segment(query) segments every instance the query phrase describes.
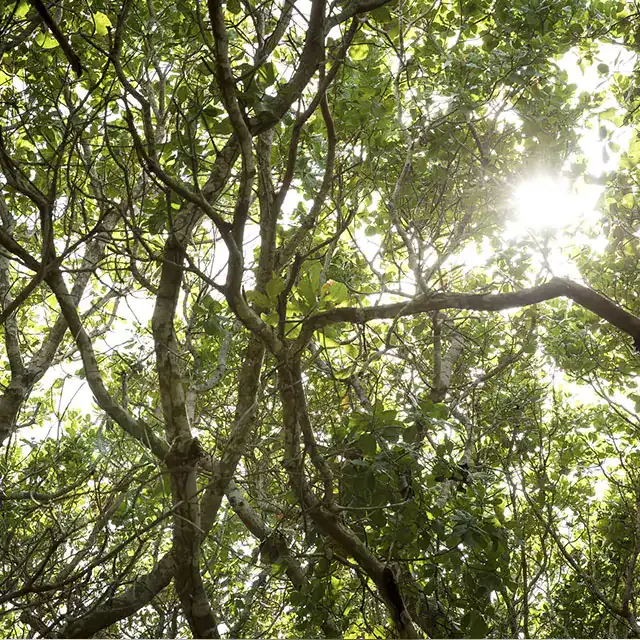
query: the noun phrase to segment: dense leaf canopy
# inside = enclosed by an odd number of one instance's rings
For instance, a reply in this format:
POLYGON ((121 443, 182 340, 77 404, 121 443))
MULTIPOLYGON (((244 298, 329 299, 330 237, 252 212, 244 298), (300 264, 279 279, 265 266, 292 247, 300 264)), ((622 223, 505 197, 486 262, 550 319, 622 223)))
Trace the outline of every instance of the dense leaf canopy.
POLYGON ((4 0, 0 10, 0 635, 59 637, 639 637, 640 531, 640 357, 639 246, 640 77, 634 67, 640 42, 638 6, 624 0, 93 0, 4 0), (553 198, 528 203, 529 221, 518 215, 517 186, 537 176, 599 197, 596 209, 563 221, 553 198))

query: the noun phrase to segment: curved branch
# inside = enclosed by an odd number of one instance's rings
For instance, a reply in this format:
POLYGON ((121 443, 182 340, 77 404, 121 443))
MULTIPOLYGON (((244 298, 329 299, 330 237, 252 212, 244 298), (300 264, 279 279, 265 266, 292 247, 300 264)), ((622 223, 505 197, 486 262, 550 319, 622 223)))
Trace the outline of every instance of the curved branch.
POLYGON ((635 350, 640 352, 640 318, 616 305, 612 300, 594 290, 564 278, 553 278, 550 282, 534 287, 515 292, 491 294, 457 293, 443 293, 429 296, 422 295, 407 303, 403 302, 364 308, 347 307, 335 309, 314 315, 305 322, 304 337, 308 340, 313 331, 335 323, 346 322, 361 324, 375 320, 398 318, 441 309, 464 309, 480 311, 497 311, 528 306, 561 297, 566 297, 633 337, 635 350))
POLYGON ((284 116, 290 107, 300 95, 303 89, 307 86, 321 62, 324 52, 325 18, 326 0, 312 0, 306 38, 299 60, 299 64, 289 82, 283 86, 271 104, 271 110, 262 112, 250 121, 250 128, 255 135, 275 125, 284 116))
POLYGON ((98 364, 91 340, 84 327, 73 297, 69 292, 59 270, 56 270, 46 277, 46 281, 56 297, 62 313, 72 333, 79 350, 88 384, 99 406, 118 424, 127 432, 161 459, 165 457, 167 450, 166 444, 144 423, 135 419, 132 415, 116 402, 105 386, 98 364))
POLYGON ((110 625, 131 615, 146 605, 172 581, 175 568, 173 553, 169 552, 161 559, 153 570, 133 583, 131 587, 119 595, 111 599, 109 603, 90 611, 82 616, 72 620, 59 630, 56 636, 62 638, 88 638, 110 625))
POLYGON ((331 538, 346 550, 375 584, 393 620, 400 637, 407 638, 416 638, 420 636, 399 592, 393 573, 389 574, 386 565, 382 563, 346 524, 342 522, 337 514, 322 503, 316 496, 305 477, 303 453, 301 449, 301 413, 306 411, 306 401, 303 393, 298 390, 302 388, 299 367, 288 353, 282 356, 278 365, 278 383, 283 415, 285 458, 282 463, 289 478, 289 482, 298 500, 320 531, 331 538))
MULTIPOLYGON (((48 334, 43 340, 41 346, 19 375, 13 375, 9 384, 0 397, 0 444, 14 431, 18 414, 26 398, 35 384, 42 378, 50 366, 67 331, 67 320, 60 314, 48 334)), ((73 304, 77 305, 97 265, 103 257, 107 239, 105 234, 98 234, 87 245, 81 266, 70 293, 73 304)), ((14 240, 10 233, 0 227, 0 244, 13 254, 23 258, 28 258, 35 262, 35 270, 39 270, 39 263, 14 240)), ((119 217, 115 212, 104 218, 103 227, 107 232, 113 229, 119 217)), ((4 325, 10 327, 12 315, 4 325)))

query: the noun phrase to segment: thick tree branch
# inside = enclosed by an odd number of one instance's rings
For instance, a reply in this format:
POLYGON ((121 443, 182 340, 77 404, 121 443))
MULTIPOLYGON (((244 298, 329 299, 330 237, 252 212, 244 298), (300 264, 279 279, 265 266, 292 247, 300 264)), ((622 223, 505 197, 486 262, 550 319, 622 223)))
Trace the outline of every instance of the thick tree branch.
POLYGON ((73 335, 77 345, 83 362, 85 374, 90 387, 100 407, 118 424, 128 433, 160 458, 164 458, 167 450, 164 442, 154 434, 149 427, 132 416, 112 398, 103 382, 91 341, 82 323, 73 297, 68 290, 60 272, 56 270, 45 277, 47 282, 57 299, 64 317, 73 335))
POLYGON ((301 417, 307 408, 302 406, 305 397, 296 390, 303 384, 293 357, 289 353, 281 355, 278 370, 279 391, 283 409, 285 459, 283 465, 288 475, 290 483, 299 502, 321 531, 343 547, 376 585, 380 594, 388 609, 400 636, 404 638, 419 638, 417 631, 400 595, 393 574, 389 577, 388 567, 377 559, 355 533, 344 524, 336 513, 331 510, 316 497, 306 480, 305 475, 303 454, 300 448, 301 440, 301 417))
MULTIPOLYGON (((322 105, 322 113, 327 128, 328 140, 328 147, 327 158, 331 158, 332 166, 335 158, 336 132, 328 106, 326 95, 329 87, 345 59, 348 49, 357 31, 358 23, 354 20, 345 36, 331 68, 325 77, 321 78, 320 85, 313 99, 307 108, 297 118, 291 130, 291 138, 289 144, 287 162, 281 186, 276 195, 273 207, 276 215, 279 215, 283 203, 292 182, 297 161, 299 140, 303 127, 319 106, 322 105)), ((280 259, 281 264, 286 264, 287 259, 280 259)), ((316 196, 314 203, 320 199, 316 196)), ((328 175, 325 169, 325 177, 328 175)))
MULTIPOLYGON (((284 565, 286 573, 295 589, 300 592, 309 582, 307 576, 299 561, 294 556, 289 548, 283 535, 267 526, 255 510, 251 506, 232 480, 226 488, 226 496, 232 508, 249 531, 262 542, 261 546, 262 558, 274 564, 284 565)), ((321 626, 327 638, 339 638, 341 634, 333 619, 329 618, 324 619, 321 626)))
MULTIPOLYGON (((4 252, 0 252, 0 309, 2 309, 2 313, 0 313, 0 325, 3 325, 7 355, 11 371, 12 378, 16 376, 21 375, 24 371, 24 364, 19 339, 19 330, 16 316, 11 312, 12 307, 17 307, 20 303, 20 295, 14 299, 11 294, 11 290, 12 284, 11 280, 10 261, 4 252)), ((6 206, 3 201, 0 205, 0 212, 5 213, 2 209, 6 206)), ((3 440, 0 434, 0 442, 3 440)))
POLYGON ((236 406, 234 424, 221 456, 220 461, 213 465, 212 474, 202 498, 202 535, 206 535, 214 523, 225 491, 234 476, 238 464, 243 454, 249 437, 255 424, 255 417, 258 405, 258 395, 265 351, 264 345, 258 337, 251 335, 244 353, 242 366, 238 378, 238 395, 236 406))
POLYGON ((56 633, 56 637, 63 638, 89 638, 108 626, 133 614, 146 605, 171 582, 174 573, 175 563, 173 552, 169 552, 161 559, 153 570, 146 575, 137 579, 131 587, 111 599, 107 603, 87 612, 83 615, 68 622, 56 633))
POLYGON ((223 4, 215 0, 208 0, 209 15, 213 31, 216 54, 215 58, 218 83, 222 96, 223 103, 227 112, 240 148, 242 163, 242 169, 233 218, 232 234, 236 244, 239 248, 239 253, 230 255, 227 276, 227 285, 232 294, 238 294, 242 283, 243 265, 242 248, 245 228, 252 196, 252 188, 256 171, 253 153, 253 145, 252 136, 237 98, 235 82, 228 55, 228 37, 224 21, 223 4))
POLYGON ((640 318, 621 308, 608 298, 589 288, 566 279, 554 278, 545 284, 515 292, 492 294, 454 293, 444 293, 427 296, 419 296, 412 301, 362 308, 345 307, 319 313, 305 321, 304 336, 308 339, 314 331, 323 327, 340 322, 348 322, 361 324, 376 320, 404 317, 441 309, 463 309, 479 311, 497 311, 528 306, 565 296, 631 336, 636 350, 640 352, 640 318))
MULTIPOLYGON (((320 106, 327 133, 327 152, 324 164, 325 169, 321 185, 315 197, 309 213, 304 217, 290 241, 279 250, 279 266, 281 267, 287 264, 317 222, 318 217, 332 184, 335 159, 337 138, 334 124, 325 92, 320 99, 320 106)), ((289 160, 292 176, 295 153, 297 149, 297 138, 295 147, 293 144, 295 135, 299 136, 299 130, 292 135, 292 142, 289 152, 289 160)), ((288 187, 286 180, 277 197, 277 204, 278 212, 286 194, 285 185, 288 187)), ((338 66, 337 62, 334 67, 338 66)))
POLYGON ((293 104, 299 97, 312 78, 323 58, 324 50, 326 0, 312 0, 309 20, 305 42, 300 56, 298 65, 290 81, 281 88, 277 95, 270 104, 270 110, 261 113, 250 121, 251 129, 254 134, 259 133, 279 122, 293 104))

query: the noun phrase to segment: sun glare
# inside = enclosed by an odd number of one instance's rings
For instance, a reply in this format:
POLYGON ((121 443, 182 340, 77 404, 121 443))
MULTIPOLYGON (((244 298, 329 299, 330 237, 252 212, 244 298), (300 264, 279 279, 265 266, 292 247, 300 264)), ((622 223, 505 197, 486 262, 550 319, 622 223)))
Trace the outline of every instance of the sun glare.
POLYGON ((530 230, 542 230, 546 229, 555 230, 565 228, 573 223, 577 222, 583 212, 584 202, 571 188, 568 180, 541 176, 523 182, 514 190, 513 203, 515 207, 515 222, 519 228, 530 230))

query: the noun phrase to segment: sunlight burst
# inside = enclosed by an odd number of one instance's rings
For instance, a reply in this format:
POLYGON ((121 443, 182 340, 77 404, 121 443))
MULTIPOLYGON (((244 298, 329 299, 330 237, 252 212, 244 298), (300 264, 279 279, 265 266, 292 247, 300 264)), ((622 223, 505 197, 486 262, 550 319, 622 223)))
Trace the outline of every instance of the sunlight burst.
POLYGON ((539 231, 545 229, 556 230, 564 228, 578 221, 583 211, 584 202, 572 190, 568 180, 552 178, 548 176, 541 176, 522 182, 514 191, 513 202, 515 206, 515 222, 520 228, 539 231))

